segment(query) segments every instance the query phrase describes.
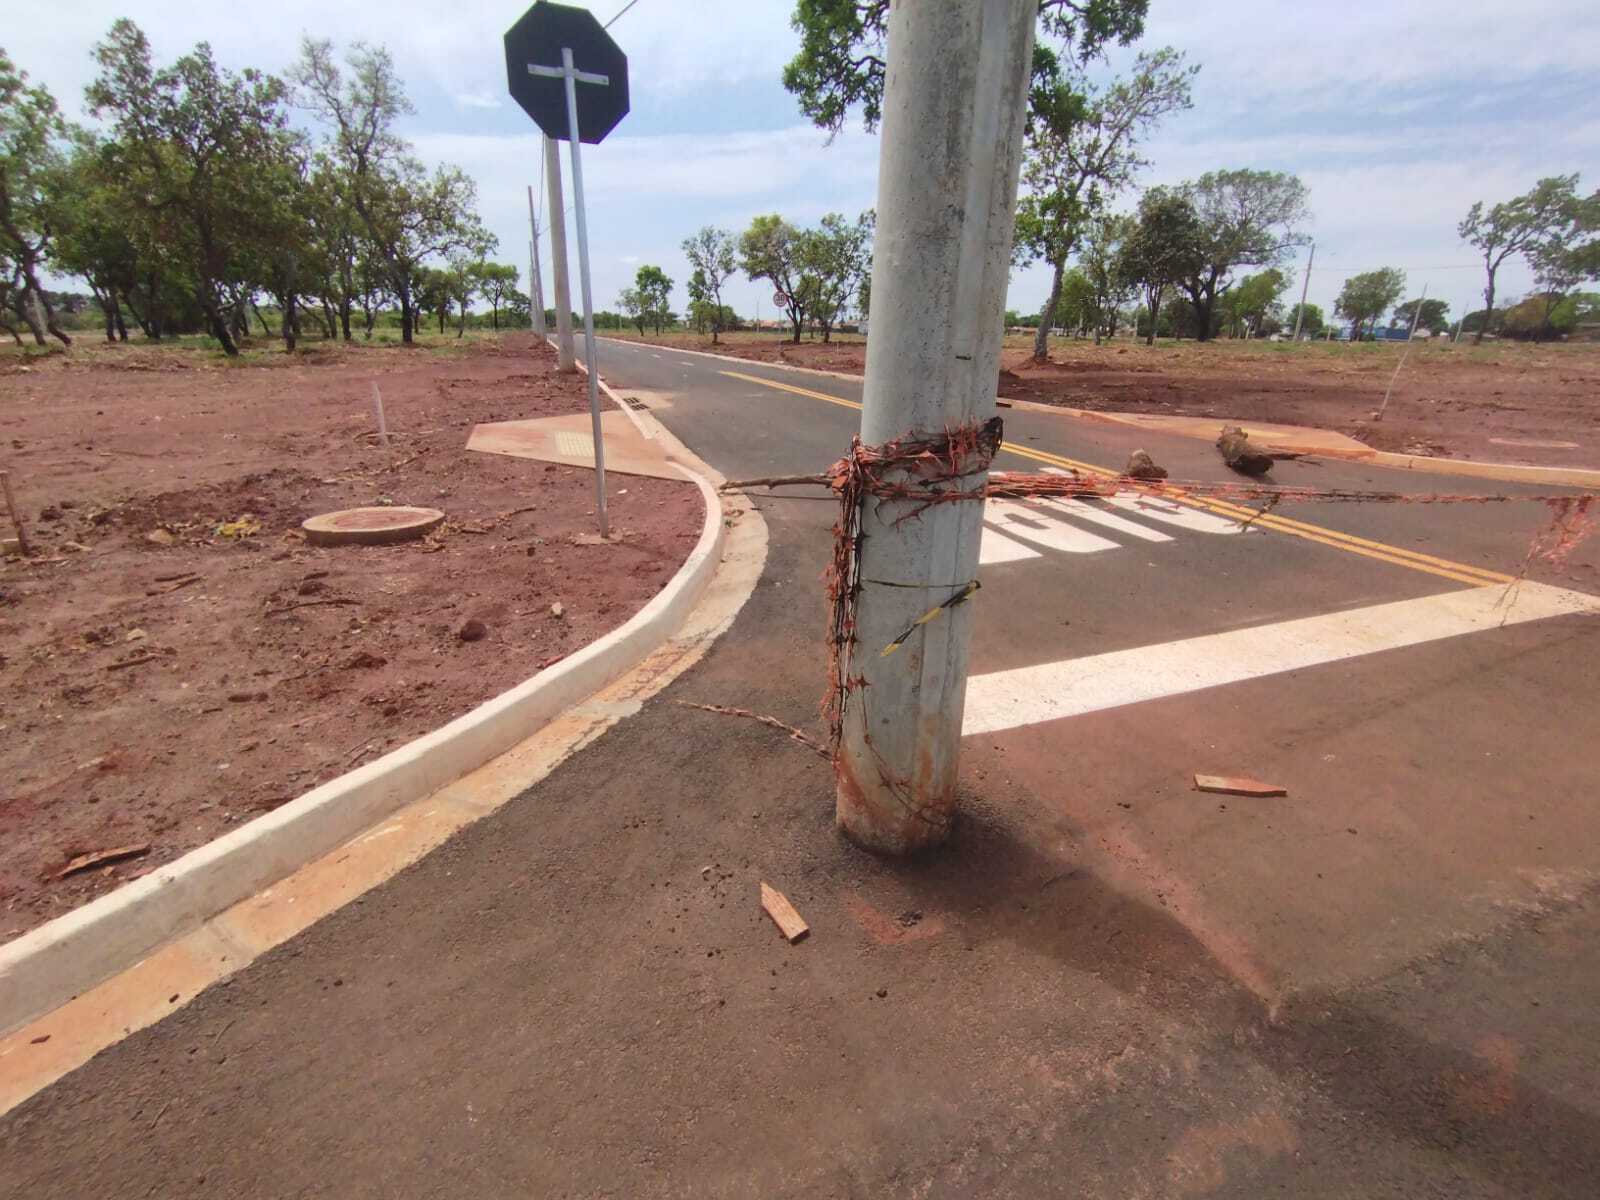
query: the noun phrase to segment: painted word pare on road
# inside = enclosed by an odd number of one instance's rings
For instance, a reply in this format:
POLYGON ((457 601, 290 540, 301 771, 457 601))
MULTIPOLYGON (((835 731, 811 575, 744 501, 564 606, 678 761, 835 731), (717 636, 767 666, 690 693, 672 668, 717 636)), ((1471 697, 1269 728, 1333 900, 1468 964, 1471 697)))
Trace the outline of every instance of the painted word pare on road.
POLYGON ((1115 496, 1102 504, 1080 499, 1052 499, 1024 501, 990 499, 985 505, 985 526, 980 552, 980 566, 1038 558, 1045 551, 1075 554, 1090 554, 1115 549, 1129 541, 1168 542, 1174 538, 1158 526, 1216 535, 1265 532, 1238 521, 1149 497, 1115 496), (1133 520, 1122 513, 1136 515, 1144 520, 1133 520))

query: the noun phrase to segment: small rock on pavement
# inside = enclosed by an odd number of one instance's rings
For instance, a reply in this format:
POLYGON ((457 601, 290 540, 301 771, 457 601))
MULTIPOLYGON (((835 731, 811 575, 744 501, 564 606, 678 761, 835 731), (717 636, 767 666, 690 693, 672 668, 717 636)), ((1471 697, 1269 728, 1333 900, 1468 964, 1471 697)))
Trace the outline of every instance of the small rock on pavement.
POLYGON ((1143 480, 1154 480, 1168 478, 1168 471, 1154 462, 1150 455, 1144 449, 1137 449, 1131 454, 1123 473, 1127 477, 1143 480))
POLYGON ((552 617, 559 619, 564 617, 564 606, 558 601, 551 604, 550 610, 552 617))
POLYGON ((459 628, 457 636, 462 642, 475 642, 483 639, 488 634, 487 626, 479 619, 469 619, 459 628))

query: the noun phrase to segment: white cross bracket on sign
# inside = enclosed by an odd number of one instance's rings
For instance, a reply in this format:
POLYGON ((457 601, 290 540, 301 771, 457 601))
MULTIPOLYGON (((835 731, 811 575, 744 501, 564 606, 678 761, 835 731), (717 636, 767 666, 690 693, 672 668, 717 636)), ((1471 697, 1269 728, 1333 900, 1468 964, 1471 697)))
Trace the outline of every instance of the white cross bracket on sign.
POLYGON ((579 139, 575 82, 608 87, 611 79, 606 75, 580 71, 575 68, 571 49, 563 46, 562 53, 563 66, 559 68, 529 63, 527 68, 530 75, 564 79, 571 140, 576 143, 579 139))

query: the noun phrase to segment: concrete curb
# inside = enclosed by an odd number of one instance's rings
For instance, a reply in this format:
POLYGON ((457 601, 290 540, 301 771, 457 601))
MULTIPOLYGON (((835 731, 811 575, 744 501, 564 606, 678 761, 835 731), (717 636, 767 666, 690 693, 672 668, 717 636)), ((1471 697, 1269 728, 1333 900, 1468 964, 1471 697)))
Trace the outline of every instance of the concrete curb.
POLYGON ((161 868, 0 947, 0 1034, 7 1033, 129 967, 168 941, 324 855, 407 804, 426 797, 523 742, 539 728, 638 664, 673 634, 694 609, 719 564, 725 531, 724 507, 711 481, 695 469, 673 462, 700 490, 706 513, 698 542, 671 581, 626 623, 563 660, 446 725, 319 787, 161 868))
MULTIPOLYGON (((1593 489, 1600 489, 1600 470, 1461 460, 1409 455, 1373 449, 1360 450, 1302 446, 1287 437, 1264 439, 1270 448, 1303 452, 1309 457, 1329 458, 1392 469, 1502 481, 1593 489)), ((1009 398, 1002 403, 1014 409, 1124 426, 1150 432, 1213 441, 1215 434, 1154 427, 1143 421, 1126 419, 1128 414, 1088 410, 1009 398)), ((765 367, 861 382, 864 376, 669 346, 661 347, 666 350, 752 366, 765 367)), ((653 346, 650 342, 617 338, 598 339, 639 346, 653 346)), ((1229 423, 1252 424, 1221 416, 1213 421, 1217 428, 1229 423)), ((1324 432, 1313 427, 1303 427, 1312 433, 1324 432)))

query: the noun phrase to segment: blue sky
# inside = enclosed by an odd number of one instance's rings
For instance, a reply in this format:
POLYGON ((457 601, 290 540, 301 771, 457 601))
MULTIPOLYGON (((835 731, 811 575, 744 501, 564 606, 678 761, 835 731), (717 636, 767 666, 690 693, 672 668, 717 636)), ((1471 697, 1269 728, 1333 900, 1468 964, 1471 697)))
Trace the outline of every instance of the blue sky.
MULTIPOLYGON (((1545 175, 1583 171, 1587 188, 1600 187, 1600 5, 1590 0, 1522 0, 1518 5, 1452 0, 1360 0, 1333 7, 1237 0, 1225 6, 1153 0, 1143 48, 1172 44, 1201 65, 1193 110, 1170 121, 1145 147, 1151 163, 1140 184, 1175 182, 1217 167, 1248 167, 1297 171, 1310 187, 1317 255, 1309 298, 1329 309, 1345 274, 1381 266, 1406 268, 1410 296, 1426 285, 1458 314, 1481 303, 1482 273, 1454 227, 1472 201, 1509 199, 1545 175)), ((633 111, 601 147, 585 149, 596 304, 609 307, 641 262, 659 264, 678 282, 677 305, 686 304, 681 240, 704 223, 740 229, 755 215, 773 211, 805 224, 832 210, 852 215, 875 203, 878 140, 854 126, 833 140, 805 125, 778 78, 798 39, 787 24, 792 0, 640 0, 611 30, 629 57, 633 111)), ((268 7, 72 0, 45 20, 5 30, 1 45, 76 116, 92 69, 88 49, 120 14, 140 22, 163 60, 207 39, 225 65, 281 70, 293 59, 300 34, 380 41, 392 50, 418 112, 405 125, 425 160, 458 163, 478 180, 481 212, 500 239, 499 258, 526 268, 526 185, 538 179, 537 143, 531 123, 505 94, 501 34, 526 6, 521 2, 387 0, 380 8, 282 0, 268 7)), ((1048 282, 1036 266, 1013 274, 1009 307, 1037 308, 1048 282)), ((737 278, 730 298, 742 313, 771 315, 769 288, 737 278)), ((1532 283, 1520 261, 1501 270, 1501 296, 1524 292, 1532 283)), ((626 0, 592 6, 607 21, 626 0)), ((1130 51, 1114 53, 1105 71, 1127 65, 1130 51)))

